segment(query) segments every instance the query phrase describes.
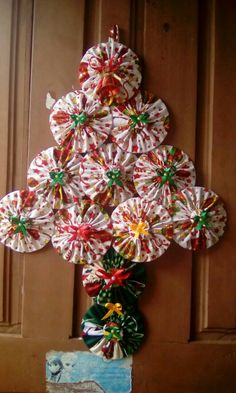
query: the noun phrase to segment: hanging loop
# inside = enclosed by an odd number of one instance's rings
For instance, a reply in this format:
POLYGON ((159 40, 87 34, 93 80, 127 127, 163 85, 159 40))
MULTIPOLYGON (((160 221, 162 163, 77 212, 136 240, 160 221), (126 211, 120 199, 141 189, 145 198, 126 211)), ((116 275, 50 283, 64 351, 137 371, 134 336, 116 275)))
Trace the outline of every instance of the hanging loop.
POLYGON ((119 42, 119 29, 118 25, 114 25, 109 31, 109 39, 111 39, 117 42, 119 42))

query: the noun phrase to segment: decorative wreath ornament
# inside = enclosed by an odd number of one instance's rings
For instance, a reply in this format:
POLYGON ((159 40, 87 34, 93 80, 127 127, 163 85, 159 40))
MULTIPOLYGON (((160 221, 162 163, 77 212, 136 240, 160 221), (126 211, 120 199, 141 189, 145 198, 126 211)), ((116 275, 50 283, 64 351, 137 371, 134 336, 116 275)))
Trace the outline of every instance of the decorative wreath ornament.
POLYGON ((129 198, 134 196, 135 192, 135 188, 133 182, 133 170, 137 157, 133 154, 124 152, 116 145, 111 143, 101 147, 100 149, 87 154, 81 163, 80 169, 81 181, 81 186, 85 194, 95 202, 103 206, 113 206, 125 201, 129 198))
POLYGON ((223 234, 227 218, 226 212, 222 203, 218 195, 213 192, 202 187, 190 187, 181 191, 175 195, 174 213, 173 220, 174 234, 173 238, 182 247, 194 250, 203 250, 212 246, 216 243, 223 234))
POLYGON ((126 258, 136 262, 148 262, 156 259, 162 255, 168 248, 173 234, 172 220, 166 209, 155 201, 150 201, 140 198, 131 198, 117 207, 112 214, 112 221, 115 241, 114 239, 113 247, 116 251, 126 258))
POLYGON ((54 215, 49 203, 40 197, 34 192, 26 190, 19 190, 7 194, 0 202, 0 241, 6 246, 18 252, 31 252, 36 251, 44 247, 49 241, 54 232, 54 215))
POLYGON ((109 108, 103 105, 89 97, 81 91, 69 92, 65 97, 60 98, 53 107, 49 120, 52 133, 57 143, 67 147, 78 153, 84 153, 95 149, 105 142, 110 132, 112 125, 112 119, 109 108))
POLYGON ((52 133, 59 146, 44 150, 31 163, 28 174, 28 186, 30 190, 15 191, 5 196, 0 202, 0 242, 18 252, 31 252, 41 249, 51 238, 54 248, 68 262, 85 264, 82 274, 83 285, 88 294, 93 297, 95 304, 86 312, 81 325, 84 342, 92 352, 108 360, 119 359, 130 355, 139 348, 144 336, 142 317, 135 306, 138 297, 145 287, 145 272, 143 263, 155 260, 166 251, 172 238, 182 247, 192 250, 205 249, 215 244, 223 234, 227 218, 223 204, 215 193, 202 187, 195 187, 195 169, 187 154, 172 146, 162 145, 169 128, 169 113, 162 100, 143 96, 139 90, 141 77, 138 58, 132 50, 119 43, 118 27, 114 26, 108 43, 101 43, 89 49, 84 55, 79 68, 80 91, 70 92, 58 100, 52 108, 49 121, 52 133), (110 218, 100 207, 109 209, 116 206, 110 218), (138 159, 134 153, 143 153, 138 159), (54 215, 52 208, 59 209, 54 215), (135 188, 140 197, 135 197, 135 188))
POLYGON ((136 163, 134 171, 134 184, 139 195, 150 200, 155 200, 167 208, 170 208, 172 204, 172 197, 174 193, 187 187, 195 185, 196 177, 194 165, 186 153, 176 147, 167 145, 162 145, 155 150, 140 156, 136 163))
POLYGON ((52 244, 57 251, 66 261, 76 263, 93 263, 100 259, 108 250, 111 244, 112 238, 112 226, 108 215, 101 212, 99 206, 86 201, 78 201, 77 203, 68 209, 63 209, 58 211, 55 216, 55 232, 52 238, 52 244))
POLYGON ((123 104, 116 106, 112 109, 114 126, 112 130, 113 140, 118 144, 120 148, 128 152, 139 153, 144 153, 149 151, 160 145, 166 136, 169 128, 169 114, 166 106, 161 99, 155 100, 153 98, 143 99, 141 92, 130 100, 123 104))
POLYGON ((85 196, 81 187, 81 183, 79 173, 80 164, 82 156, 65 148, 55 147, 51 147, 38 154, 31 163, 28 172, 27 182, 30 189, 45 197, 54 209, 59 209, 68 207, 74 203, 77 198, 82 198, 85 196))
POLYGON ((82 58, 79 69, 79 80, 83 91, 95 100, 99 100, 102 104, 106 105, 117 104, 125 102, 132 97, 137 91, 141 82, 141 76, 139 64, 139 60, 135 53, 130 49, 112 39, 111 39, 106 43, 101 43, 89 49, 82 58))
POLYGON ((129 356, 138 349, 141 344, 144 337, 144 330, 142 318, 137 309, 131 308, 125 311, 120 303, 108 303, 104 306, 95 303, 85 314, 81 325, 82 333, 82 337, 85 343, 91 351, 97 355, 109 360, 120 359, 129 356))
POLYGON ((83 285, 88 295, 93 297, 97 303, 104 304, 108 302, 112 303, 117 302, 121 303, 127 307, 135 302, 145 287, 146 279, 145 270, 143 264, 138 264, 125 259, 111 248, 106 254, 101 262, 92 265, 84 266, 82 274, 82 279, 83 285))

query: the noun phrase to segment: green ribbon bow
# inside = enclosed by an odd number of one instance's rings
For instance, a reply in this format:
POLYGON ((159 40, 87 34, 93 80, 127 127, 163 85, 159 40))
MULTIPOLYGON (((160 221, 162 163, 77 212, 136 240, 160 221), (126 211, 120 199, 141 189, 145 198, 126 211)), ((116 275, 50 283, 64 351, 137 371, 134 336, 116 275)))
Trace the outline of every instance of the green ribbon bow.
POLYGON ((108 183, 108 187, 112 187, 112 186, 114 183, 122 187, 123 187, 123 184, 121 180, 120 181, 121 171, 119 169, 116 169, 106 172, 107 177, 110 179, 108 183))
POLYGON ((131 128, 133 128, 140 122, 146 124, 149 122, 149 115, 148 113, 144 113, 140 115, 130 115, 130 117, 132 121, 131 128))
POLYGON ((161 174, 158 173, 158 175, 162 177, 161 184, 160 182, 160 187, 161 187, 168 181, 170 185, 174 186, 175 184, 174 180, 171 178, 175 175, 176 169, 175 167, 167 167, 169 168, 165 168, 161 174))
POLYGON ((60 172, 49 172, 49 174, 52 180, 51 186, 54 187, 56 184, 65 185, 63 178, 64 178, 64 172, 62 171, 60 172))
POLYGON ((15 216, 11 216, 9 219, 14 226, 16 226, 14 233, 16 234, 21 232, 25 237, 29 235, 27 231, 26 225, 27 221, 25 218, 20 219, 20 218, 15 216))
POLYGON ((74 114, 70 115, 70 116, 73 121, 72 125, 71 126, 72 129, 77 127, 78 124, 84 124, 86 122, 87 118, 87 116, 83 113, 79 114, 78 116, 78 114, 74 114))
POLYGON ((104 335, 106 339, 107 340, 109 341, 113 339, 119 340, 118 341, 122 339, 122 336, 120 328, 116 326, 110 326, 112 327, 107 327, 105 331, 104 330, 104 335))
POLYGON ((204 227, 209 228, 212 226, 209 222, 208 220, 209 218, 209 212, 205 210, 203 210, 200 214, 200 216, 195 216, 193 221, 197 223, 196 229, 198 230, 200 230, 204 227))

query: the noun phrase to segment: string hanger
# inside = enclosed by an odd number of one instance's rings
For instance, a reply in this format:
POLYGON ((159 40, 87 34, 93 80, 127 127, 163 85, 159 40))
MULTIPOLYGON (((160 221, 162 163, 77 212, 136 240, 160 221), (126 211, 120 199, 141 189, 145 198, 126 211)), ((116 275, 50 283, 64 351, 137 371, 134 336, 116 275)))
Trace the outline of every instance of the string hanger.
POLYGON ((115 42, 119 42, 120 36, 119 31, 119 27, 116 23, 116 25, 112 25, 114 26, 109 30, 109 40, 114 40, 115 42))

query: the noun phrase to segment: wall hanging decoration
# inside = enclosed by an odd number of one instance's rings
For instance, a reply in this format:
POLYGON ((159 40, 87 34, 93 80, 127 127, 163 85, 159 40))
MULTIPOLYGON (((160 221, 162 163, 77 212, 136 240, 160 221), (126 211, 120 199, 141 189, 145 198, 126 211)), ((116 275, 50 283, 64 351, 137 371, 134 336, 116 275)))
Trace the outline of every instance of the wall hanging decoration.
POLYGON ((34 192, 26 190, 18 190, 8 194, 0 200, 0 241, 5 245, 18 252, 32 252, 41 249, 49 242, 54 230, 54 215, 49 203, 39 196, 34 192))
POLYGON ((119 359, 130 355, 138 349, 144 337, 144 330, 142 318, 137 309, 131 307, 127 310, 123 308, 121 304, 117 303, 106 303, 105 306, 97 304, 95 304, 88 309, 84 316, 82 323, 82 336, 86 344, 92 352, 107 359, 119 359))
POLYGON ((205 249, 210 247, 216 243, 223 234, 227 219, 226 212, 218 195, 213 192, 202 187, 190 187, 181 191, 175 195, 173 222, 174 228, 174 240, 182 247, 194 250, 205 249))
POLYGON ((152 96, 148 98, 143 99, 141 93, 139 93, 129 101, 121 105, 112 108, 113 119, 114 125, 112 131, 114 141, 125 151, 136 153, 144 153, 153 149, 162 143, 167 134, 169 127, 169 114, 165 105, 161 99, 155 100, 152 96))
POLYGON ((79 68, 79 79, 83 92, 106 105, 117 104, 125 102, 131 98, 136 94, 141 82, 141 76, 139 63, 139 59, 133 51, 122 44, 117 42, 111 37, 108 42, 99 44, 89 49, 82 58, 79 68))
POLYGON ((82 279, 83 285, 88 295, 94 297, 95 302, 102 304, 109 302, 118 302, 125 306, 129 306, 130 304, 134 304, 138 297, 142 292, 145 287, 146 279, 145 269, 143 264, 138 264, 125 259, 112 248, 106 253, 106 254, 101 262, 84 267, 82 273, 82 279))
POLYGON ((144 263, 156 260, 167 250, 173 238, 180 246, 194 251, 208 248, 215 244, 223 234, 226 221, 226 212, 220 199, 214 192, 201 187, 195 187, 196 174, 193 163, 186 153, 174 146, 162 145, 169 128, 169 112, 163 101, 140 91, 141 76, 138 58, 134 52, 119 42, 118 26, 115 26, 107 43, 101 43, 89 49, 83 57, 79 67, 81 90, 70 92, 58 100, 53 106, 49 120, 51 131, 59 146, 49 148, 38 154, 30 164, 27 181, 29 190, 15 191, 5 196, 0 202, 0 242, 18 252, 31 252, 42 248, 51 238, 53 247, 68 262, 85 264, 82 274, 83 286, 94 303, 85 314, 81 326, 83 338, 90 351, 106 359, 113 360, 128 356, 138 349, 144 337, 143 321, 137 307, 137 299, 145 287, 146 281, 144 263))
POLYGON ((39 195, 43 195, 48 201, 54 209, 61 209, 74 204, 76 198, 84 198, 84 193, 81 186, 81 182, 79 174, 80 163, 82 158, 82 156, 67 149, 58 147, 52 147, 39 153, 31 163, 28 172, 27 182, 29 189, 35 191, 39 195))
POLYGON ((173 146, 163 145, 147 154, 142 154, 136 162, 134 173, 134 181, 136 189, 139 195, 150 200, 155 200, 167 208, 172 207, 172 197, 174 193, 187 187, 195 185, 196 178, 195 169, 193 163, 190 159, 187 154, 173 146))
POLYGON ((60 255, 67 261, 75 263, 92 263, 100 259, 108 250, 111 244, 112 238, 112 226, 108 215, 102 212, 98 205, 92 204, 88 201, 78 201, 77 203, 68 209, 63 209, 58 211, 55 216, 55 232, 52 237, 52 244, 60 255))
POLYGON ((57 101, 54 106, 49 120, 52 133, 57 143, 67 147, 78 153, 83 153, 95 149, 105 142, 112 126, 112 119, 109 108, 102 105, 85 94, 82 91, 71 92, 57 101))
POLYGON ((114 241, 113 246, 117 252, 126 258, 136 262, 148 262, 156 259, 162 255, 168 248, 173 234, 172 222, 171 218, 166 209, 155 201, 148 201, 142 198, 131 198, 117 207, 112 214, 112 219, 114 234, 114 241))
POLYGON ((81 183, 84 193, 93 200, 103 206, 115 206, 131 197, 133 197, 135 193, 135 189, 133 181, 133 170, 137 157, 133 154, 124 152, 115 144, 110 143, 102 146, 100 149, 87 154, 81 164, 81 183))

